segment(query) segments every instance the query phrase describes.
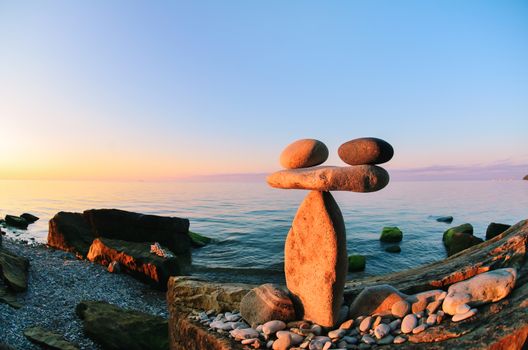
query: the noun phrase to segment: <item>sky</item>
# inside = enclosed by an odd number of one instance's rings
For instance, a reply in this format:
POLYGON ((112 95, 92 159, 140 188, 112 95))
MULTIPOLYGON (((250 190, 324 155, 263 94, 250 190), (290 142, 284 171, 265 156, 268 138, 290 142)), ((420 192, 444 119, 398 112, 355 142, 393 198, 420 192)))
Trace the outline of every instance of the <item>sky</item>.
POLYGON ((396 156, 383 167, 402 177, 468 178, 517 178, 528 173, 528 7, 527 1, 238 1, 46 1, 0 0, 0 179, 67 179, 158 180, 222 174, 262 174, 281 169, 278 161, 281 149, 298 138, 315 138, 324 142, 331 152, 327 165, 344 165, 337 155, 338 145, 357 137, 374 136, 392 143, 396 156))

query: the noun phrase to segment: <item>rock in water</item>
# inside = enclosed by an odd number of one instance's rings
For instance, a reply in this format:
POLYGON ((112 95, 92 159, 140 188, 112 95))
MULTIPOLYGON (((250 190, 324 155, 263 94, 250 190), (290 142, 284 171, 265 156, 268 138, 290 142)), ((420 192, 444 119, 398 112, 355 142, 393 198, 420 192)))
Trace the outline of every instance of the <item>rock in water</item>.
POLYGON ((512 226, 509 225, 493 222, 488 225, 486 232, 486 240, 492 239, 493 238, 501 234, 512 226))
POLYGON ((345 227, 341 211, 331 194, 327 192, 312 191, 306 197, 300 206, 294 219, 285 244, 285 273, 287 286, 294 297, 294 302, 298 311, 297 315, 302 318, 326 327, 333 327, 337 322, 342 301, 348 265, 346 245, 345 227))
POLYGON ((326 166, 304 169, 300 169, 284 170, 273 173, 267 177, 267 183, 272 187, 286 189, 300 189, 320 191, 334 191, 371 192, 380 190, 388 184, 389 180, 389 175, 386 170, 380 167, 372 165, 360 165, 358 166, 337 167, 335 166, 326 166))
POLYGON ((25 219, 29 224, 33 223, 39 220, 39 217, 35 216, 35 215, 28 213, 24 213, 20 215, 20 217, 25 219))
POLYGON ((470 223, 466 223, 461 225, 450 228, 444 232, 443 237, 443 241, 446 247, 450 246, 451 245, 451 241, 454 234, 459 232, 462 233, 466 233, 472 235, 473 235, 473 227, 470 223))
POLYGON ((280 162, 283 167, 287 169, 305 168, 315 166, 324 163, 327 159, 329 154, 328 149, 323 142, 313 139, 301 139, 292 143, 285 148, 281 154, 280 158, 280 162))
POLYGON ((393 243, 395 242, 399 242, 402 240, 403 234, 401 230, 397 227, 384 227, 382 230, 380 237, 380 241, 385 242, 393 243))
POLYGON ((442 216, 444 217, 440 217, 436 218, 436 221, 441 222, 447 223, 451 223, 453 220, 454 219, 453 216, 442 216))
POLYGON ((473 235, 473 228, 471 224, 467 223, 449 229, 444 232, 443 237, 443 241, 445 246, 447 250, 448 256, 453 255, 474 245, 479 244, 483 242, 483 240, 473 235))
POLYGON ((68 350, 78 350, 78 347, 67 341, 61 335, 43 328, 36 326, 38 327, 31 327, 24 330, 24 335, 30 340, 35 343, 40 345, 45 348, 53 349, 68 350))
POLYGON ((168 325, 168 321, 161 317, 151 315, 141 312, 129 310, 125 310, 105 302, 95 301, 82 301, 77 305, 76 310, 77 315, 83 320, 83 327, 86 334, 105 349, 141 350, 139 349, 165 350, 169 350, 168 325))
POLYGON ((27 229, 28 225, 28 222, 24 218, 12 215, 6 215, 5 217, 5 221, 6 225, 21 229, 27 229))
POLYGON ((242 317, 253 327, 267 322, 273 320, 278 320, 286 322, 295 320, 295 311, 291 300, 287 292, 282 289, 278 286, 271 284, 265 284, 253 289, 243 297, 240 303, 240 312, 242 317))
POLYGON ((472 307, 481 305, 487 303, 499 301, 507 296, 513 290, 518 272, 513 268, 503 268, 482 273, 464 281, 456 283, 450 286, 442 307, 445 312, 451 315, 456 314, 457 307, 462 304, 466 304, 472 307))
POLYGON ((350 255, 348 258, 348 271, 352 272, 361 271, 365 270, 366 262, 366 257, 363 255, 350 255))
POLYGON ((341 145, 338 150, 339 157, 346 163, 350 165, 375 164, 379 164, 387 162, 393 157, 394 153, 393 147, 385 141, 377 138, 369 137, 365 138, 360 138, 349 141, 341 145))

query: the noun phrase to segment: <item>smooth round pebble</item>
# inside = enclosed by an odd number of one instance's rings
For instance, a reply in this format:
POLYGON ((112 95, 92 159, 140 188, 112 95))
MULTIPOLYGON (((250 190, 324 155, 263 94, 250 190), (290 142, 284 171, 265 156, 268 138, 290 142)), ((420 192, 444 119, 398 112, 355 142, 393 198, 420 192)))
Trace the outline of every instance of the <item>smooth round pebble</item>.
POLYGON ((425 324, 421 324, 413 329, 412 332, 413 334, 417 334, 423 332, 427 327, 428 326, 424 323, 425 324))
POLYGON ((398 318, 398 319, 395 320, 390 323, 389 326, 391 330, 392 331, 393 331, 400 328, 402 320, 398 318))
POLYGON ((271 320, 273 321, 269 321, 262 325, 262 332, 267 335, 271 334, 284 329, 286 328, 286 324, 282 321, 278 320, 271 320))
POLYGON ((367 137, 365 138, 360 138, 351 140, 341 145, 338 150, 339 157, 346 163, 350 165, 375 164, 379 164, 387 162, 394 156, 394 148, 387 142, 377 138, 367 137))
POLYGON ((394 317, 402 318, 409 314, 411 310, 410 304, 406 301, 404 300, 400 300, 392 305, 391 310, 392 315, 396 316, 394 317))
POLYGON ((459 304, 456 308, 455 314, 464 314, 471 310, 471 307, 469 305, 465 304, 459 304))
POLYGON ((335 329, 337 330, 333 330, 329 332, 328 333, 328 337, 332 338, 332 339, 336 338, 340 338, 344 336, 347 332, 347 330, 343 329, 335 329))
POLYGON ((458 322, 469 318, 473 316, 477 313, 477 309, 473 308, 475 309, 471 309, 467 312, 463 314, 455 314, 452 319, 453 322, 458 322))
POLYGON ((392 344, 394 340, 394 336, 393 336, 389 334, 383 338, 379 340, 378 340, 377 344, 380 345, 385 345, 392 344))
POLYGON ((327 146, 321 141, 313 139, 301 139, 289 144, 282 152, 280 156, 280 164, 287 169, 293 169, 310 167, 318 165, 323 163, 327 160, 329 153, 327 146))
POLYGON ((391 330, 389 325, 383 323, 381 324, 380 324, 375 328, 374 333, 376 337, 376 338, 381 339, 385 337, 389 334, 391 330))
POLYGON ((394 344, 400 344, 405 342, 408 340, 404 337, 400 336, 396 336, 394 339, 394 344))
POLYGON ((373 320, 371 316, 369 316, 362 320, 359 326, 359 330, 362 332, 366 332, 371 328, 372 322, 373 320))
POLYGON ((426 323, 428 326, 432 326, 436 324, 437 319, 437 315, 435 314, 431 314, 427 317, 426 322, 426 323))
POLYGON ((417 325, 418 321, 415 315, 413 314, 409 314, 403 318, 401 326, 401 331, 404 333, 410 333, 417 325))
POLYGON ((361 339, 361 341, 367 344, 376 344, 376 340, 369 335, 365 334, 361 339))
POLYGON ((342 323, 339 327, 341 329, 343 329, 348 330, 353 327, 354 323, 354 322, 353 318, 342 323))

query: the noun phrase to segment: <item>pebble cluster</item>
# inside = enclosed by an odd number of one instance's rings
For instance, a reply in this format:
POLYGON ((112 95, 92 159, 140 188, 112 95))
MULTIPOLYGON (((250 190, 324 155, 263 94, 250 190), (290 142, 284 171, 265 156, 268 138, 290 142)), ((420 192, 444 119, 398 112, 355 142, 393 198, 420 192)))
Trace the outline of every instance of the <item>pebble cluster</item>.
MULTIPOLYGON (((236 311, 216 314, 214 310, 191 314, 189 318, 200 323, 210 331, 227 335, 242 344, 256 349, 291 350, 307 349, 312 350, 345 349, 367 349, 375 345, 401 344, 407 341, 409 335, 420 333, 430 327, 440 324, 446 315, 440 308, 446 295, 445 291, 436 300, 423 304, 419 307, 404 300, 397 302, 392 306, 390 315, 383 315, 360 316, 354 319, 350 319, 340 324, 338 328, 329 330, 307 321, 295 321, 287 323, 279 320, 271 320, 252 329, 242 318, 240 313, 236 311)), ((452 318, 453 322, 461 321, 476 314, 477 310, 469 308, 465 303, 452 318)))

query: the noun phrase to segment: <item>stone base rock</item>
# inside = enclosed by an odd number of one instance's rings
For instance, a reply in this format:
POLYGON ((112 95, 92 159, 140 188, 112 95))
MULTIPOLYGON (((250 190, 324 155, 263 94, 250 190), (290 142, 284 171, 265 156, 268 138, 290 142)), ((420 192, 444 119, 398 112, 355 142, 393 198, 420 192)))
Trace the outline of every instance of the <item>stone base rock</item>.
POLYGON ((77 305, 76 312, 79 317, 83 320, 83 327, 86 334, 106 350, 141 350, 145 349, 156 350, 169 350, 168 327, 168 321, 163 318, 136 311, 122 309, 116 306, 100 301, 83 301, 77 305))
POLYGON ((112 262, 118 262, 123 272, 128 273, 135 277, 160 289, 165 290, 169 276, 185 274, 190 266, 190 255, 167 258, 159 256, 150 252, 150 243, 129 242, 125 241, 105 238, 97 238, 93 242, 87 255, 88 260, 107 266, 112 262))
POLYGON ((306 197, 300 206, 287 237, 285 245, 285 273, 287 286, 292 295, 297 311, 297 315, 325 327, 330 327, 336 324, 342 301, 343 292, 348 266, 344 220, 339 207, 329 192, 312 191, 306 197))

